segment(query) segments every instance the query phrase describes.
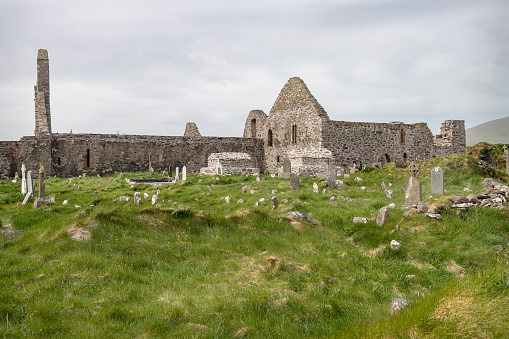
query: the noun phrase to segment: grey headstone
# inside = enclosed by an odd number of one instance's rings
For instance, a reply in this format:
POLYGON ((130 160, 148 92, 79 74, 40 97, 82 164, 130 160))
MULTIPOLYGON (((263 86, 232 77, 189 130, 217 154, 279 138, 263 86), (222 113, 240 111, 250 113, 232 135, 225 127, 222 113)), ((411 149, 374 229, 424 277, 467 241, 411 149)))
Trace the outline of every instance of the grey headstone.
POLYGON ((49 196, 49 200, 48 201, 50 205, 54 204, 55 202, 55 196, 56 195, 52 194, 49 196))
POLYGON ((141 196, 140 192, 134 192, 134 199, 133 199, 135 204, 139 206, 140 204, 141 206, 141 196))
POLYGON ((283 170, 280 177, 282 178, 286 178, 286 179, 290 178, 291 172, 291 162, 290 160, 286 155, 283 161, 283 170))
POLYGON ((383 226, 384 224, 388 222, 390 210, 388 207, 382 207, 379 211, 378 215, 377 216, 376 222, 379 227, 383 226))
POLYGON ((272 209, 273 209, 277 208, 278 202, 278 201, 276 196, 272 196, 271 200, 272 202, 272 209))
POLYGON ((33 205, 34 208, 38 208, 42 206, 46 203, 44 199, 36 198, 33 205))
POLYGON ((334 164, 334 166, 330 166, 328 167, 327 176, 327 186, 330 190, 331 189, 336 186, 337 174, 337 169, 334 164))
POLYGON ((416 177, 412 176, 408 179, 408 180, 406 184, 405 197, 405 205, 411 205, 419 203, 422 199, 421 194, 421 183, 416 177))
POLYGON ((434 196, 440 196, 444 194, 444 174, 443 170, 439 167, 436 167, 432 169, 431 174, 431 195, 434 196))
POLYGON ((290 189, 292 189, 296 190, 300 189, 300 182, 297 176, 293 173, 292 173, 290 177, 290 189))
POLYGON ((157 195, 153 195, 152 198, 152 205, 155 205, 156 204, 158 200, 158 196, 157 195))
POLYGON ((332 204, 337 204, 337 202, 335 196, 333 196, 329 199, 329 203, 332 204))

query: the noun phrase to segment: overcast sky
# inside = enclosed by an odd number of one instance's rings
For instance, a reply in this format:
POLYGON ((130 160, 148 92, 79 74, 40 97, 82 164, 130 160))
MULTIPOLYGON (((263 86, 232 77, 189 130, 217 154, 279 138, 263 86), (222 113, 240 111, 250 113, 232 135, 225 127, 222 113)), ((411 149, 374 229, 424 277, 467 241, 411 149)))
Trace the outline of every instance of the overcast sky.
POLYGON ((40 0, 0 0, 0 140, 15 140, 34 133, 33 87, 36 80, 36 58, 38 48, 48 49, 50 64, 50 94, 53 132, 142 134, 163 135, 183 135, 186 122, 195 122, 204 136, 242 136, 245 120, 250 110, 259 108, 268 114, 280 91, 289 78, 297 76, 302 79, 333 120, 379 122, 402 121, 406 123, 426 122, 435 134, 439 133, 441 122, 448 119, 465 119, 467 128, 509 115, 509 0, 365 0, 307 1, 303 0, 213 1, 158 1, 102 0, 98 1, 40 0))

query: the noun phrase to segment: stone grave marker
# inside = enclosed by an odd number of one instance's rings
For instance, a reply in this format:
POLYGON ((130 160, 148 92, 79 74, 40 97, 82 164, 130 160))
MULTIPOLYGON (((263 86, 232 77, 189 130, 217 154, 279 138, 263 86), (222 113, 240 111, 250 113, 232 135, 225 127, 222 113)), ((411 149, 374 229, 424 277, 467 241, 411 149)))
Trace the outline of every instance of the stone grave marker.
POLYGON ((44 200, 45 198, 45 189, 44 176, 45 174, 43 165, 42 164, 39 170, 39 187, 38 198, 44 200))
POLYGON ((292 173, 290 177, 290 189, 294 189, 296 190, 300 189, 300 182, 296 174, 292 173))
POLYGON ((26 168, 24 164, 23 163, 21 168, 22 172, 22 177, 21 192, 22 194, 26 194, 27 192, 26 172, 26 168))
POLYGON ((169 165, 168 169, 169 173, 168 171, 168 176, 169 178, 173 176, 173 166, 171 165, 169 165))
POLYGON ((140 192, 135 192, 134 195, 134 204, 139 205, 141 205, 141 196, 140 192))
POLYGON ((32 173, 33 172, 29 171, 27 173, 27 193, 22 203, 23 205, 26 204, 33 195, 34 189, 34 183, 32 179, 32 173))
POLYGON ((432 169, 431 174, 431 195, 434 196, 440 196, 444 194, 444 174, 443 170, 439 167, 436 167, 432 169))
POLYGON ((327 176, 327 186, 330 190, 331 189, 336 186, 337 174, 337 168, 334 166, 336 165, 331 165, 328 167, 327 176))
POLYGON ((422 199, 421 194, 421 183, 416 177, 420 168, 412 161, 409 167, 409 171, 411 175, 406 184, 405 197, 405 202, 404 206, 407 207, 411 206, 411 205, 419 203, 422 199))
POLYGON ((283 161, 283 170, 281 174, 281 178, 285 178, 286 179, 290 178, 291 174, 291 162, 287 156, 286 155, 283 161))
POLYGON ((318 186, 315 181, 313 184, 313 193, 318 193, 318 186))
POLYGON ((175 181, 179 181, 179 167, 176 167, 175 181))
POLYGON ((183 166, 182 171, 182 181, 186 181, 187 179, 187 171, 186 166, 183 166))

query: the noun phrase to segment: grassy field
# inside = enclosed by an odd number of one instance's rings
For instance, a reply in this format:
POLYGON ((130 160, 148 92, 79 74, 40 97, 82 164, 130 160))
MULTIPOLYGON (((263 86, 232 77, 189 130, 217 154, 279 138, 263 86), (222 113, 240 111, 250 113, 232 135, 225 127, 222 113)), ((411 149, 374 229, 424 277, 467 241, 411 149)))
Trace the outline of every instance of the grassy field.
MULTIPOLYGON (((301 178, 301 190, 289 190, 289 180, 265 177, 260 181, 245 176, 207 177, 188 175, 188 181, 164 186, 138 185, 131 187, 124 178, 150 177, 149 173, 126 173, 100 178, 46 179, 46 195, 55 194, 56 204, 36 209, 31 204, 21 205, 20 184, 4 180, 0 183, 0 194, 10 194, 0 200, 0 219, 2 234, 12 230, 24 230, 24 234, 11 240, 0 240, 0 335, 7 337, 82 337, 263 338, 270 337, 303 338, 311 337, 380 338, 507 337, 509 332, 509 276, 507 250, 497 252, 490 249, 496 245, 509 246, 509 211, 478 207, 462 211, 449 209, 447 196, 482 192, 483 173, 470 155, 453 155, 420 163, 423 201, 444 207, 442 220, 429 219, 419 212, 403 218, 404 188, 409 173, 391 164, 368 172, 359 172, 342 179, 345 186, 316 194, 312 192, 313 181, 322 189, 327 187, 324 179, 301 178), (446 196, 430 198, 430 170, 440 165, 445 171, 446 196), (378 210, 391 203, 396 204, 386 225, 378 227, 375 221, 378 210), (395 315, 389 313, 392 298, 403 298, 412 302, 412 306, 395 315), (69 229, 91 237, 86 241, 75 241, 68 236, 69 229), (395 192, 392 199, 386 198, 380 185, 383 180, 395 192), (138 207, 133 202, 133 192, 149 193, 138 207), (288 215, 289 210, 307 212, 307 219, 297 219, 288 215), (370 219, 366 224, 353 224, 352 219, 357 216, 370 219), (403 244, 399 251, 389 250, 393 239, 403 244), (160 188, 157 205, 151 205, 150 198, 160 188), (272 209, 271 198, 274 194, 279 200, 278 208, 272 209), (118 201, 121 195, 132 197, 127 203, 118 201), (231 203, 221 202, 220 197, 231 196, 231 203), (339 203, 328 204, 333 194, 339 203), (274 264, 265 258, 278 258, 274 264), (247 193, 241 193, 242 186, 247 186, 247 193)), ((498 181, 508 182, 500 171, 498 181)))

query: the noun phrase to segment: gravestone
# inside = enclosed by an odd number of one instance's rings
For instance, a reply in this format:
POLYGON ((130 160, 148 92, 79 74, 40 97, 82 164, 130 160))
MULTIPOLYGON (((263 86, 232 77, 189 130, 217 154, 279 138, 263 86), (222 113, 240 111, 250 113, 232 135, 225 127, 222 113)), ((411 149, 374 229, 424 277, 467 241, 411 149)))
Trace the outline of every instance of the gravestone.
POLYGON ((444 174, 443 170, 439 167, 436 167, 432 169, 431 174, 431 195, 434 196, 440 196, 444 194, 444 174))
POLYGON ((182 181, 186 181, 187 179, 187 171, 186 166, 183 166, 182 171, 182 181))
POLYGON ((49 201, 48 201, 50 205, 54 204, 55 202, 55 195, 53 194, 52 193, 49 197, 49 201))
POLYGON ((382 207, 379 211, 378 216, 377 214, 376 222, 379 227, 383 226, 384 224, 388 222, 390 211, 391 210, 387 207, 382 207))
POLYGON ((276 209, 277 207, 278 201, 276 196, 272 196, 271 200, 272 202, 272 209, 276 209))
POLYGON ((421 194, 421 183, 416 177, 420 168, 412 161, 409 167, 409 171, 411 175, 406 184, 405 197, 405 202, 404 207, 410 207, 411 205, 419 203, 422 199, 421 194))
POLYGON ((24 205, 26 204, 33 195, 34 189, 34 184, 35 184, 32 179, 32 173, 33 172, 29 171, 27 173, 27 193, 22 203, 24 205))
POLYGON ((141 205, 141 196, 140 192, 135 192, 134 195, 134 204, 139 205, 141 205))
POLYGON ((381 185, 387 198, 390 199, 391 199, 393 195, 393 191, 387 188, 387 187, 383 181, 381 184, 381 185))
POLYGON ((292 173, 290 177, 290 189, 294 189, 296 190, 300 189, 300 182, 296 174, 292 173))
POLYGON ((175 181, 179 181, 179 167, 176 167, 175 180, 175 181))
POLYGON ((313 193, 318 193, 318 186, 315 181, 313 184, 313 193))
POLYGON ((280 177, 283 178, 287 179, 290 178, 291 174, 291 162, 287 156, 286 155, 283 161, 283 170, 280 177))
POLYGON ((44 174, 45 174, 43 165, 42 164, 39 170, 39 186, 38 199, 40 199, 44 200, 45 198, 45 191, 44 174))
POLYGON ((155 205, 156 204, 158 200, 158 196, 157 195, 153 195, 152 198, 152 205, 155 205))
POLYGON ((22 172, 22 177, 21 192, 22 194, 26 194, 27 192, 26 172, 26 168, 24 164, 23 163, 21 168, 22 172))
POLYGON ((169 170, 168 175, 169 178, 173 177, 173 166, 171 165, 169 165, 168 170, 169 170))
POLYGON ((327 176, 327 186, 330 190, 331 189, 336 186, 337 172, 337 168, 334 166, 336 165, 331 165, 328 167, 327 176))

